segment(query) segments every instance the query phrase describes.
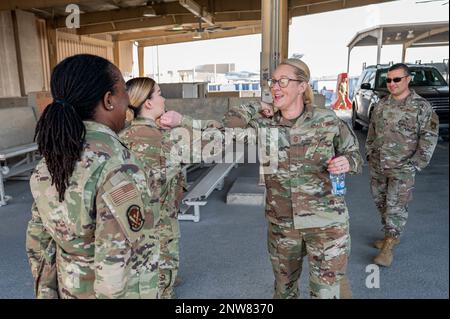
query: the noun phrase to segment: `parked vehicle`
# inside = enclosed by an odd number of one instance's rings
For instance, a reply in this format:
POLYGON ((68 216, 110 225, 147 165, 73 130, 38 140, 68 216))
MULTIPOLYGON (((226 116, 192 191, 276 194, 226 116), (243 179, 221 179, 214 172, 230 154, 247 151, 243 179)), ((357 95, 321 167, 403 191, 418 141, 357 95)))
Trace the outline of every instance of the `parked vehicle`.
MULTIPOLYGON (((378 101, 389 93, 386 86, 386 79, 389 65, 379 65, 377 66, 370 66, 365 69, 361 75, 357 84, 352 103, 352 125, 355 130, 359 130, 364 126, 368 126, 374 106, 378 101)), ((410 86, 418 94, 428 100, 439 117, 440 125, 440 133, 448 136, 449 118, 449 86, 441 74, 435 67, 417 64, 412 64, 407 66, 410 68, 412 79, 410 86)))

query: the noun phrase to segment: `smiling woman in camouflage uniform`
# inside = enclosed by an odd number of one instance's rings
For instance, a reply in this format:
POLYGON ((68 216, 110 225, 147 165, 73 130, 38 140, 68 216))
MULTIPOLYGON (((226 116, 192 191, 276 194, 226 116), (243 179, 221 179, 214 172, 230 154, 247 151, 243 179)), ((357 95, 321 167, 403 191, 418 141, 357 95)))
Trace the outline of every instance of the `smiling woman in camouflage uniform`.
POLYGON ((68 58, 57 65, 52 73, 51 90, 54 102, 47 106, 36 127, 36 137, 39 149, 44 158, 38 165, 31 178, 30 184, 33 197, 32 218, 28 225, 26 247, 35 283, 36 297, 41 298, 156 298, 158 293, 158 267, 159 243, 156 232, 156 225, 159 221, 159 207, 151 205, 147 179, 142 166, 133 155, 120 141, 116 133, 123 128, 129 100, 124 82, 119 70, 107 60, 93 55, 78 55, 68 58))
POLYGON ((262 118, 259 114, 261 106, 257 104, 243 106, 231 109, 226 118, 227 127, 237 127, 250 125, 256 127, 277 128, 279 133, 278 145, 279 149, 278 170, 265 175, 265 179, 267 191, 266 214, 268 221, 268 247, 275 277, 275 298, 298 298, 298 280, 302 269, 303 251, 305 250, 309 260, 310 276, 310 293, 312 298, 340 298, 340 283, 345 274, 350 247, 350 240, 348 222, 348 212, 343 198, 332 195, 329 173, 359 173, 362 168, 357 139, 351 129, 331 111, 313 106, 313 93, 308 83, 310 79, 310 71, 306 64, 297 59, 288 59, 277 67, 270 82, 274 105, 279 110, 269 119, 262 118))
POLYGON ((157 121, 165 111, 165 100, 157 83, 152 78, 141 77, 127 81, 127 86, 130 98, 130 107, 134 114, 134 119, 128 128, 121 132, 120 137, 145 165, 147 174, 158 184, 153 187, 161 189, 161 193, 154 193, 152 201, 161 203, 161 222, 158 226, 161 249, 159 268, 160 276, 160 297, 165 299, 175 297, 173 289, 179 267, 179 242, 180 234, 178 218, 178 214, 183 194, 185 184, 184 177, 181 171, 181 165, 170 163, 170 152, 172 145, 168 129, 161 128, 157 121))
POLYGON ((274 298, 298 298, 298 280, 302 269, 303 253, 305 249, 309 260, 310 278, 310 293, 312 298, 340 298, 340 283, 345 274, 350 248, 350 240, 347 208, 343 198, 332 195, 329 173, 359 173, 361 169, 361 160, 357 139, 351 129, 331 111, 313 106, 313 93, 308 83, 310 79, 310 71, 305 63, 297 59, 288 59, 279 65, 273 73, 270 83, 275 108, 279 110, 269 119, 260 117, 261 104, 246 105, 231 109, 224 120, 227 127, 242 127, 250 125, 256 128, 277 128, 279 136, 278 141, 279 154, 277 170, 265 175, 267 193, 266 204, 266 216, 268 220, 268 247, 275 277, 274 298))
POLYGON ((289 59, 278 66, 273 75, 271 83, 274 106, 279 110, 273 115, 264 103, 255 103, 231 108, 224 119, 224 126, 231 128, 241 128, 252 127, 260 131, 265 128, 278 130, 278 167, 274 172, 272 167, 266 171, 265 178, 267 192, 266 203, 266 216, 268 220, 268 247, 275 277, 274 298, 297 298, 299 293, 298 284, 305 252, 308 256, 310 269, 310 293, 313 298, 340 298, 340 283, 345 274, 350 245, 347 209, 343 198, 332 195, 329 173, 360 172, 361 162, 357 140, 350 128, 331 111, 313 107, 313 94, 308 84, 310 73, 308 67, 301 60, 289 59))
MULTIPOLYGON (((229 128, 241 128, 252 127, 258 130, 269 128, 278 130, 278 168, 274 171, 266 171, 265 178, 267 194, 266 201, 266 216, 268 220, 268 248, 275 276, 275 298, 298 298, 298 281, 302 268, 302 262, 306 251, 309 260, 310 276, 310 293, 313 298, 341 298, 341 291, 350 294, 346 289, 341 289, 341 283, 346 283, 345 275, 350 246, 350 242, 347 207, 343 198, 332 195, 329 173, 361 173, 361 160, 357 138, 347 124, 338 118, 333 111, 313 107, 313 93, 309 85, 310 71, 306 64, 297 59, 288 59, 277 67, 273 74, 271 83, 274 105, 278 110, 274 115, 269 106, 263 103, 255 103, 231 108, 224 118, 224 125, 229 128)), ((168 112, 160 119, 163 124, 172 127, 188 122, 189 118, 181 118, 180 113, 168 112)))

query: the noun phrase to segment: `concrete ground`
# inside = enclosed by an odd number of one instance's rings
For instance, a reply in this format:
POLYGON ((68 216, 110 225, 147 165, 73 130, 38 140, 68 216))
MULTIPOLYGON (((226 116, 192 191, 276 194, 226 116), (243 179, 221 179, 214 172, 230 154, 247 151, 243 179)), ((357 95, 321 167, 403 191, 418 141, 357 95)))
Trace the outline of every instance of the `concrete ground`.
MULTIPOLYGON (((354 298, 449 298, 449 143, 440 141, 429 168, 417 175, 414 199, 410 206, 410 215, 402 242, 396 249, 393 267, 380 269, 380 288, 366 288, 366 278, 374 272, 365 268, 370 265, 377 250, 371 247, 371 242, 382 236, 380 221, 369 191, 368 169, 366 165, 362 175, 347 177, 348 193, 346 197, 351 219, 352 250, 348 270, 354 298)), ((208 200, 207 206, 201 208, 201 221, 197 223, 186 221, 181 222, 181 276, 184 282, 176 290, 179 298, 191 299, 195 298, 264 299, 272 297, 273 276, 266 246, 266 224, 263 207, 239 206, 228 206, 225 202, 227 192, 236 177, 252 177, 258 175, 258 167, 254 164, 245 164, 236 169, 227 177, 224 189, 213 193, 208 200)), ((0 298, 33 298, 33 283, 25 252, 25 229, 30 216, 31 196, 27 181, 7 181, 6 186, 7 194, 14 196, 9 205, 0 208, 0 298)), ((303 299, 308 297, 308 271, 305 263, 300 285, 303 299)), ((363 151, 366 130, 357 133, 363 151)))

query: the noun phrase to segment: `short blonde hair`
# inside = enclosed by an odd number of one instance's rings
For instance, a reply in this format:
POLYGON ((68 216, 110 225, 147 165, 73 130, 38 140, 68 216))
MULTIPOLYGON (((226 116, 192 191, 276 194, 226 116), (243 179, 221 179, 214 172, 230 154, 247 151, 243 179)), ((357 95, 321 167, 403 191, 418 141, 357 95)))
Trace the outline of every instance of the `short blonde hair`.
MULTIPOLYGON (((143 105, 146 100, 150 99, 155 90, 156 82, 152 79, 148 77, 138 77, 130 80, 126 82, 127 89, 129 97, 130 103, 129 107, 133 113, 133 118, 137 117, 140 113, 143 105)), ((130 116, 128 114, 127 118, 130 116)))
POLYGON ((303 96, 303 101, 304 99, 305 104, 313 104, 314 102, 314 94, 310 85, 309 86, 310 76, 310 70, 306 63, 299 59, 294 58, 290 58, 283 61, 280 65, 286 65, 290 66, 294 68, 294 72, 296 75, 297 79, 307 83, 307 88, 303 96))

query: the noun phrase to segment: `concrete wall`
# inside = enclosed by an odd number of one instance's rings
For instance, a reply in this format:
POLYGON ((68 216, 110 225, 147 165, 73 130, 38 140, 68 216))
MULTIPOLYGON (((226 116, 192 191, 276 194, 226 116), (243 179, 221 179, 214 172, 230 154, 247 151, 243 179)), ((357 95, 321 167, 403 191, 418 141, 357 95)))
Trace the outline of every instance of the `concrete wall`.
POLYGON ((205 120, 215 120, 220 121, 231 106, 236 106, 250 101, 255 99, 243 98, 231 98, 222 97, 218 98, 190 99, 166 99, 166 106, 167 110, 174 110, 182 114, 188 115, 196 119, 205 120))
POLYGON ((0 97, 11 97, 20 96, 20 86, 17 62, 16 49, 14 37, 14 32, 11 14, 11 11, 1 11, 0 14, 0 97))
MULTIPOLYGON (((15 97, 13 98, 0 98, 0 109, 6 108, 21 107, 25 107, 29 104, 28 103, 27 97, 15 97)), ((7 118, 0 118, 0 120, 7 120, 7 118)))
POLYGON ((161 87, 162 95, 168 99, 182 99, 183 95, 183 87, 182 83, 162 83, 158 85, 161 87))
POLYGON ((182 114, 188 115, 196 119, 205 120, 221 120, 224 114, 228 111, 229 103, 227 98, 209 98, 205 99, 166 99, 166 106, 167 110, 174 110, 182 114))
POLYGON ((326 99, 324 95, 320 94, 315 94, 314 97, 314 104, 318 107, 325 108, 326 99))
MULTIPOLYGON (((228 97, 212 97, 214 98, 194 99, 166 99, 166 106, 167 110, 174 110, 182 114, 188 115, 196 119, 205 120, 215 120, 220 121, 228 110, 232 107, 238 106, 242 104, 252 102, 252 101, 259 102, 261 98, 250 98, 228 97)), ((324 96, 316 96, 316 107, 324 107, 324 96)))
POLYGON ((195 98, 205 98, 207 95, 207 83, 161 83, 159 85, 162 91, 163 96, 169 99, 179 99, 186 98, 184 99, 195 98))
POLYGON ((216 97, 240 97, 240 92, 238 91, 212 91, 207 93, 207 97, 211 98, 216 97))
POLYGON ((0 150, 27 144, 32 143, 36 124, 36 118, 33 109, 27 106, 25 107, 0 108, 0 117, 1 121, 0 130, 0 150))
POLYGON ((44 87, 43 82, 43 67, 41 57, 41 49, 39 41, 35 15, 32 13, 19 10, 16 10, 17 17, 20 49, 23 70, 25 93, 43 90, 44 87))

